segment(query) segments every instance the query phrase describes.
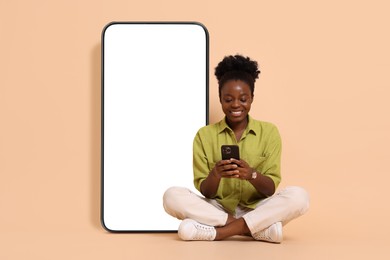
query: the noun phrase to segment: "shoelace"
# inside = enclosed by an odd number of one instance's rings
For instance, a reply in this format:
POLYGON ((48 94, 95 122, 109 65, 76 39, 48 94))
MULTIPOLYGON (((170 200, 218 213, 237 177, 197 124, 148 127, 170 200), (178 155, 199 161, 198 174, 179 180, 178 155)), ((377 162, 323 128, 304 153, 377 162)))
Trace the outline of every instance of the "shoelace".
POLYGON ((269 235, 269 231, 270 230, 266 229, 262 231, 260 231, 260 232, 256 234, 256 239, 271 240, 272 240, 270 236, 269 235))
POLYGON ((214 231, 213 233, 214 228, 212 227, 196 224, 195 225, 195 226, 197 230, 196 234, 194 238, 194 239, 199 240, 210 240, 214 237, 213 236, 214 231))

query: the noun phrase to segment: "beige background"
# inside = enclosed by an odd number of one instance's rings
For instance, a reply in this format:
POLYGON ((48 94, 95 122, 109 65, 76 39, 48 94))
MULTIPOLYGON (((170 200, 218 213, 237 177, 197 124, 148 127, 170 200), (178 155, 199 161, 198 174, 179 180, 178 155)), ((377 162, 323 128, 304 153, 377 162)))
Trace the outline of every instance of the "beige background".
MULTIPOLYGON (((187 259, 232 259, 238 257, 277 259, 284 257, 291 259, 388 259, 390 204, 388 200, 390 128, 389 110, 390 80, 390 65, 389 4, 385 1, 203 1, 166 0, 162 1, 89 1, 0 0, 0 251, 0 259, 187 259), (199 21, 208 28, 210 35, 210 67, 214 68, 223 55, 241 53, 259 61, 262 73, 257 83, 252 114, 255 118, 274 122, 279 128, 284 141, 282 186, 299 185, 310 191, 312 204, 308 214, 285 227, 285 242, 280 245, 255 242, 234 238, 224 242, 180 242, 175 234, 110 234, 102 229, 99 222, 100 173, 99 168, 100 142, 100 39, 102 28, 110 21, 199 21)), ((215 122, 223 116, 218 103, 216 82, 210 70, 210 121, 215 122)))

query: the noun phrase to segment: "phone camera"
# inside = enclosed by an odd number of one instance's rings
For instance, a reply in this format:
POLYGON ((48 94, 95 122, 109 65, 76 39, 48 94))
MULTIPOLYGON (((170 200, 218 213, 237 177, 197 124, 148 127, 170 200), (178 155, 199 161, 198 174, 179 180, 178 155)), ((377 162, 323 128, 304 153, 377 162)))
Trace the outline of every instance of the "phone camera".
POLYGON ((224 148, 224 153, 227 154, 231 154, 231 148, 229 147, 224 147, 223 150, 224 148))

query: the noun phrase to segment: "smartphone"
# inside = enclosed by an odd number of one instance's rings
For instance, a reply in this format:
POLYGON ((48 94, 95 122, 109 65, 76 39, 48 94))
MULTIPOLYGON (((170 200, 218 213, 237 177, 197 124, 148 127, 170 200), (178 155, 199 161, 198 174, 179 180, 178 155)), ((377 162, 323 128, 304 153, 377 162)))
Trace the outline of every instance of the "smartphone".
POLYGON ((239 151, 239 146, 237 145, 222 145, 221 147, 222 159, 224 160, 228 160, 232 158, 239 160, 240 160, 239 151))

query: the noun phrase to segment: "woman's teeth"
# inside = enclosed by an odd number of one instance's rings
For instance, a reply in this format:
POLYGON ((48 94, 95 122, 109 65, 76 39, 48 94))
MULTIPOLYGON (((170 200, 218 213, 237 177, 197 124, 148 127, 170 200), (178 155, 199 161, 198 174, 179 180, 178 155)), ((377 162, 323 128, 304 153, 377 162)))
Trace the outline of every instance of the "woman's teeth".
POLYGON ((242 113, 242 111, 231 111, 231 114, 234 116, 240 116, 242 113))

